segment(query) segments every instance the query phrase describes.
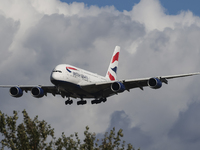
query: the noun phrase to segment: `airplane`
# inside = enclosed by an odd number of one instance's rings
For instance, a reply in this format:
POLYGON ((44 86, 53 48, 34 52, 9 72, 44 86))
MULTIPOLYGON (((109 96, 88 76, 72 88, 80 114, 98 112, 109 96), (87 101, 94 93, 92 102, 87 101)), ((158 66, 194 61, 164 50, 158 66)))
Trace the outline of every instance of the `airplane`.
POLYGON ((98 104, 107 101, 107 97, 109 97, 125 91, 129 91, 133 88, 139 88, 142 90, 148 86, 153 89, 158 89, 162 87, 162 83, 168 84, 168 79, 191 76, 200 74, 200 72, 186 74, 182 74, 169 76, 162 76, 146 78, 132 79, 121 80, 117 80, 117 75, 118 63, 119 59, 120 47, 116 46, 113 54, 107 71, 106 76, 101 76, 97 74, 87 71, 71 65, 65 64, 60 64, 55 67, 51 73, 50 77, 51 83, 54 85, 50 86, 38 85, 37 86, 9 85, 1 85, 0 87, 6 88, 10 88, 9 92, 12 97, 18 98, 22 96, 24 91, 27 93, 29 90, 34 98, 42 98, 43 96, 47 96, 47 93, 51 93, 53 96, 60 95, 64 98, 66 97, 68 99, 65 102, 66 105, 71 105, 74 101, 70 98, 78 98, 81 100, 77 101, 77 105, 83 105, 87 103, 86 99, 94 99, 90 101, 93 104, 98 104))

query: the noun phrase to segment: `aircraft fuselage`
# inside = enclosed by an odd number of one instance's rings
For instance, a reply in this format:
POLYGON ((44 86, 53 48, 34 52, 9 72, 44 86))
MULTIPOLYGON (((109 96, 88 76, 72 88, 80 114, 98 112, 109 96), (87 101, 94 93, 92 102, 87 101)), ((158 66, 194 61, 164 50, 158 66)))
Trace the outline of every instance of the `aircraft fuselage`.
POLYGON ((104 82, 108 81, 108 79, 104 77, 99 75, 82 69, 66 64, 61 64, 57 66, 53 69, 53 70, 50 77, 51 82, 56 86, 57 86, 61 93, 63 92, 62 96, 71 97, 81 97, 86 98, 101 97, 101 95, 92 92, 92 90, 86 91, 88 90, 84 90, 79 86, 86 85, 95 84, 99 82, 104 82))

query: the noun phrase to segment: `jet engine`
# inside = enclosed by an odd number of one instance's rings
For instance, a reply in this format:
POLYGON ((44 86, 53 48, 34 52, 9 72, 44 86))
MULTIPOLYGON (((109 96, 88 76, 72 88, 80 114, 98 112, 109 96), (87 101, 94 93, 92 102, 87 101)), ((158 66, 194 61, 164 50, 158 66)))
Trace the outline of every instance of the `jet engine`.
POLYGON ((32 96, 36 98, 40 98, 44 96, 44 90, 40 87, 33 87, 31 90, 31 92, 32 96))
POLYGON ((23 94, 23 90, 19 87, 15 86, 17 87, 11 87, 9 91, 11 96, 16 97, 17 98, 22 96, 23 94))
POLYGON ((124 87, 123 83, 119 82, 115 82, 111 84, 111 89, 113 92, 117 92, 116 93, 125 91, 125 85, 124 87))
POLYGON ((162 82, 157 78, 150 78, 148 81, 148 86, 152 88, 153 89, 158 89, 162 87, 162 82))

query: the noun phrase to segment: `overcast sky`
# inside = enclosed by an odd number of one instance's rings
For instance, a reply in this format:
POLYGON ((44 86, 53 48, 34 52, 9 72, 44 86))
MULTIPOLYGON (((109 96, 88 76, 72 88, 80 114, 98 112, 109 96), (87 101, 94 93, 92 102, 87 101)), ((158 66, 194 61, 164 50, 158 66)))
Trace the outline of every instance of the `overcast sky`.
MULTIPOLYGON (((194 7, 190 7, 189 0, 184 1, 179 5, 175 3, 156 0, 145 0, 130 2, 131 7, 117 8, 126 1, 121 1, 118 5, 114 2, 110 4, 90 3, 87 1, 81 3, 69 1, 63 2, 56 0, 10 0, 11 1, 0 0, 0 84, 5 85, 51 85, 49 80, 50 74, 54 67, 61 63, 67 63, 101 75, 105 75, 111 56, 116 45, 121 46, 118 73, 118 79, 131 79, 136 78, 178 74, 200 71, 200 22, 199 13, 196 8, 199 2, 195 1, 191 1, 194 7)), ((65 100, 58 96, 54 97, 50 94, 46 97, 38 99, 32 97, 30 93, 24 93, 23 97, 15 99, 9 95, 9 89, 0 89, 0 110, 5 113, 12 115, 13 110, 21 111, 25 108, 31 117, 38 115, 40 120, 45 120, 55 128, 56 136, 60 136, 63 131, 67 136, 75 132, 79 132, 82 138, 86 126, 89 125, 90 131, 98 133, 99 138, 105 132, 115 127, 117 130, 122 128, 124 132, 124 140, 131 143, 137 148, 152 150, 159 149, 166 150, 170 149, 175 150, 199 149, 200 145, 200 97, 199 93, 200 83, 200 76, 169 80, 169 85, 165 85, 160 89, 154 90, 147 87, 143 91, 136 89, 109 98, 105 104, 91 105, 89 100, 87 105, 81 106, 76 106, 76 99, 73 105, 69 106, 64 105, 65 100)))

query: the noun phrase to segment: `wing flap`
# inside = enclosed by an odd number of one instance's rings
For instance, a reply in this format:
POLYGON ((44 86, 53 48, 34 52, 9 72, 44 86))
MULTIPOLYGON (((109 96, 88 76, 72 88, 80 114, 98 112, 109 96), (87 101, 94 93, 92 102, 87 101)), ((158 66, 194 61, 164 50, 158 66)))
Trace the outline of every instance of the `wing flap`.
POLYGON ((149 79, 150 78, 146 78, 144 79, 139 79, 129 80, 125 80, 122 82, 126 88, 127 91, 128 89, 128 91, 133 88, 140 88, 142 91, 144 86, 145 87, 149 85, 147 83, 149 79))
POLYGON ((95 93, 100 91, 104 91, 105 89, 110 88, 110 87, 113 82, 101 82, 103 83, 99 83, 87 85, 81 86, 82 89, 90 93, 95 93))

